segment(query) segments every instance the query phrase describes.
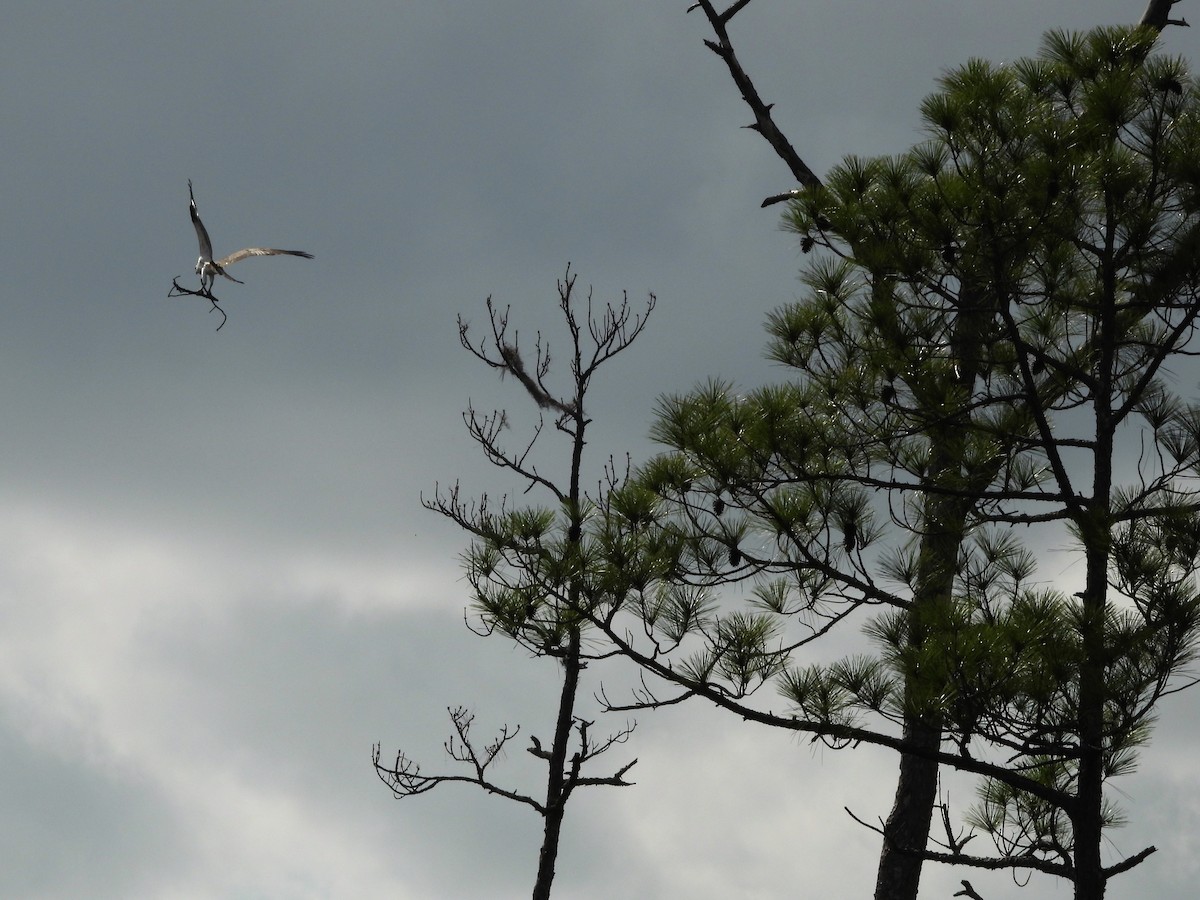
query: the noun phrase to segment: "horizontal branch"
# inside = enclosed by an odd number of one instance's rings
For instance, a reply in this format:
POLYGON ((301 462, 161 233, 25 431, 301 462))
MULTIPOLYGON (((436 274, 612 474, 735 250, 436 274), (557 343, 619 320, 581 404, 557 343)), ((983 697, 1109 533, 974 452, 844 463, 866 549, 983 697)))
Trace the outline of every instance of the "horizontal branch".
POLYGON ((686 689, 690 694, 702 697, 717 706, 739 715, 744 720, 812 735, 816 738, 829 738, 849 745, 866 744, 883 747, 947 765, 957 770, 992 778, 1062 809, 1069 815, 1073 814, 1077 805, 1075 797, 1005 767, 967 756, 918 746, 903 738, 852 725, 781 715, 747 706, 712 684, 691 679, 656 658, 644 654, 614 630, 610 624, 585 610, 578 611, 589 618, 622 653, 666 681, 686 689))

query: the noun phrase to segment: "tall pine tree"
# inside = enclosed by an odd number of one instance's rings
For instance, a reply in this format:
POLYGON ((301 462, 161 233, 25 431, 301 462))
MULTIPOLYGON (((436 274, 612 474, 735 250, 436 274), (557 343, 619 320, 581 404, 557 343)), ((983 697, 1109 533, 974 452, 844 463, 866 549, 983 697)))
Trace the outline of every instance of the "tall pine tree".
MULTIPOLYGON (((1106 864, 1101 855, 1103 829, 1116 821, 1104 788, 1108 779, 1127 770, 1161 700, 1191 657, 1197 618, 1194 578, 1200 535, 1196 498, 1185 480, 1200 463, 1200 412, 1174 395, 1165 376, 1170 363, 1186 356, 1200 304, 1200 104, 1183 61, 1150 54, 1156 32, 1146 28, 1049 35, 1041 57, 999 67, 975 61, 947 76, 922 110, 931 140, 898 158, 848 161, 794 198, 788 221, 817 260, 805 272, 808 296, 770 316, 771 356, 796 372, 789 382, 740 394, 720 381, 663 402, 655 437, 674 449, 647 466, 639 483, 610 498, 611 515, 594 537, 609 553, 651 546, 645 567, 613 566, 588 589, 608 597, 595 622, 652 673, 750 719, 820 735, 836 744, 870 742, 901 751, 896 804, 885 825, 877 898, 916 896, 922 860, 1039 870, 1071 880, 1078 898, 1102 898, 1108 878, 1143 860, 1149 851, 1106 864), (981 801, 968 820, 996 840, 998 855, 972 857, 949 823, 940 849, 929 834, 940 764, 982 776, 981 801), (803 665, 803 648, 846 620, 863 620, 877 650, 830 665, 803 665), (1070 542, 1084 562, 1080 584, 1057 586, 1036 578, 1035 541, 1070 542), (714 587, 748 579, 755 585, 749 609, 721 602, 714 587), (767 683, 782 693, 793 710, 775 714, 750 696, 767 683), (613 624, 618 609, 635 609, 646 625, 643 640, 613 624), (1141 448, 1123 484, 1122 448, 1141 448)), ((634 706, 676 700, 647 693, 634 706)))

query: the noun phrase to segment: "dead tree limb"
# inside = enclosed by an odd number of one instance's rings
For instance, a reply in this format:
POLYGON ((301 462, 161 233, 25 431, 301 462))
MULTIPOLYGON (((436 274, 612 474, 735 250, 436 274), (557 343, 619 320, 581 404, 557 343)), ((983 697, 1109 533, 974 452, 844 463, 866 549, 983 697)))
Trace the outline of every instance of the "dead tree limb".
POLYGON ((1149 4, 1139 23, 1141 25, 1152 27, 1161 32, 1166 26, 1171 25, 1189 27, 1189 23, 1183 18, 1178 19, 1170 18, 1170 12, 1172 8, 1179 0, 1150 0, 1149 4))
POLYGON ((227 315, 219 305, 220 301, 212 294, 210 289, 203 287, 198 291, 187 289, 180 285, 177 276, 173 279, 172 289, 168 292, 168 297, 193 296, 201 297, 210 301, 212 307, 210 313, 215 310, 221 314, 222 320, 216 331, 221 330, 227 320, 227 315))
MULTIPOLYGON (((728 34, 727 25, 734 16, 748 5, 749 0, 739 0, 719 14, 710 0, 700 0, 689 11, 698 7, 703 10, 713 30, 716 40, 704 40, 705 45, 724 61, 736 86, 755 117, 755 122, 745 127, 755 130, 766 139, 780 159, 787 165, 799 184, 806 188, 821 186, 821 180, 802 159, 783 132, 776 125, 772 116, 772 105, 763 101, 751 79, 740 64, 728 34)), ((761 205, 766 206, 788 199, 792 196, 790 192, 767 198, 761 205)))

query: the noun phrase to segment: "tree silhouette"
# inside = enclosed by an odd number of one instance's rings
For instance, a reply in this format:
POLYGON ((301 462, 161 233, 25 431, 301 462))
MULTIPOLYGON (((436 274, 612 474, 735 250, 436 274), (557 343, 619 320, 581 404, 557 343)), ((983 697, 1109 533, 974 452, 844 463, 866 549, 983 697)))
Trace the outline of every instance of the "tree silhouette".
MULTIPOLYGON (((552 387, 550 346, 538 331, 531 356, 525 356, 507 315, 487 300, 491 337, 474 343, 467 323, 459 317, 461 345, 484 364, 514 378, 567 442, 568 474, 564 484, 545 474, 533 459, 534 446, 544 431, 545 419, 541 417, 528 444, 514 452, 501 439, 510 422, 503 411, 483 415, 470 407, 463 416, 469 434, 491 464, 514 473, 553 502, 547 507, 513 507, 504 497, 497 505, 485 494, 476 501, 464 500, 458 482, 423 504, 455 522, 474 537, 464 565, 478 620, 471 626, 479 635, 503 634, 537 657, 555 659, 561 668, 561 683, 552 736, 547 743, 532 735, 527 752, 546 764, 545 790, 538 796, 494 782, 490 769, 521 728, 505 726, 483 746, 470 735, 475 716, 463 706, 449 710, 454 733, 444 746, 449 757, 465 766, 466 774, 427 775, 401 751, 390 765, 382 763, 379 744, 372 751, 376 772, 398 798, 417 795, 449 782, 466 782, 535 810, 545 821, 533 894, 534 900, 550 898, 566 805, 577 787, 630 786, 626 777, 636 758, 607 775, 585 775, 585 766, 632 735, 631 723, 602 738, 593 737, 592 723, 579 714, 579 686, 588 662, 610 654, 588 640, 587 600, 583 588, 588 563, 581 538, 594 505, 583 490, 584 456, 588 426, 587 395, 597 370, 627 348, 643 330, 656 301, 652 294, 643 312, 635 312, 626 299, 596 311, 589 295, 583 305, 575 299, 576 276, 569 269, 558 283, 558 303, 569 337, 570 380, 565 394, 552 387)), ((606 470, 610 490, 618 481, 611 465, 606 470)))

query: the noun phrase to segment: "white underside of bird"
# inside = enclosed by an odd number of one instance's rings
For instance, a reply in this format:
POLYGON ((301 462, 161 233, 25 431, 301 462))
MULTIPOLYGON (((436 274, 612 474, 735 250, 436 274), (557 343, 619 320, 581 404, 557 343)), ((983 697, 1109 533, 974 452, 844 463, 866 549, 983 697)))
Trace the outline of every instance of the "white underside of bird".
POLYGON ((196 232, 199 245, 199 254, 194 271, 201 277, 202 290, 206 292, 210 291, 217 275, 239 284, 243 282, 229 275, 224 269, 232 264, 248 257, 259 256, 289 255, 312 259, 313 255, 308 252, 270 248, 244 248, 217 260, 213 260, 211 243, 208 233, 199 216, 192 188, 192 183, 189 178, 190 215, 196 232))

